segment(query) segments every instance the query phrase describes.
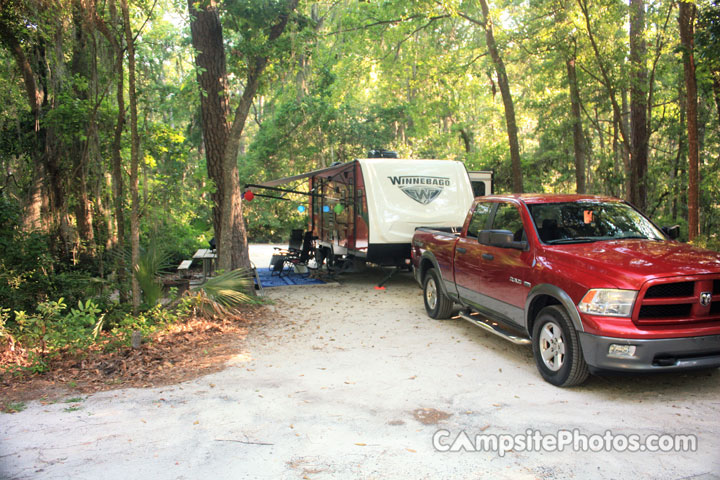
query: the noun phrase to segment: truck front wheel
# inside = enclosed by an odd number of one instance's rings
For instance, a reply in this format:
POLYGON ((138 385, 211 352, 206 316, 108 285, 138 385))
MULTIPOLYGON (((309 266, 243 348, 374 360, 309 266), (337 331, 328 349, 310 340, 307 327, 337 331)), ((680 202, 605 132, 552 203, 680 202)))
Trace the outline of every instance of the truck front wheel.
POLYGON ((443 293, 438 274, 435 269, 430 269, 426 272, 423 284, 423 294, 425 306, 428 315, 434 319, 445 319, 449 317, 454 303, 443 293))
POLYGON ((542 309, 534 322, 532 344, 534 357, 539 371, 545 380, 554 385, 562 387, 568 387, 580 384, 585 381, 589 374, 588 367, 584 360, 578 336, 569 317, 562 307, 556 305, 552 305, 542 309))

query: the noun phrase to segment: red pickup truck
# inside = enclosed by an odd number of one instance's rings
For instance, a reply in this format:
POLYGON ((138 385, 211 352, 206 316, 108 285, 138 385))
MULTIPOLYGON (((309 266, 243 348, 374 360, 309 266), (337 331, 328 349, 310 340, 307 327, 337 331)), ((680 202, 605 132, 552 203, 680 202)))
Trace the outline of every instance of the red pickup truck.
POLYGON ((615 198, 581 195, 524 194, 476 198, 463 226, 440 229, 418 228, 411 243, 415 278, 423 288, 426 311, 434 319, 448 318, 459 303, 459 316, 517 344, 531 344, 538 369, 547 382, 560 386, 580 385, 590 373, 605 371, 666 371, 720 366, 720 253, 702 250, 672 240, 677 236, 673 229, 660 229, 629 204, 615 198))

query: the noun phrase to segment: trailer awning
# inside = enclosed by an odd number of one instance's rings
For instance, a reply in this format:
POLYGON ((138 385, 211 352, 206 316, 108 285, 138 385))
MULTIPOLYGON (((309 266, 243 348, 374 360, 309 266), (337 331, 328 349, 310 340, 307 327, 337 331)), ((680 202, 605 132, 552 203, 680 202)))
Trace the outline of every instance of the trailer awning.
POLYGON ((291 182, 308 178, 315 174, 315 172, 309 172, 302 174, 268 181, 255 185, 249 186, 250 189, 266 187, 273 187, 277 186, 284 185, 291 182))
POLYGON ((353 162, 339 164, 305 173, 287 177, 272 180, 260 183, 261 184, 251 184, 245 186, 252 190, 267 187, 275 187, 296 181, 301 180, 326 173, 342 170, 353 162))
POLYGON ((314 191, 301 191, 290 188, 280 188, 280 186, 305 179, 318 176, 323 176, 332 177, 341 172, 346 171, 351 168, 354 162, 347 162, 297 175, 271 180, 258 184, 244 184, 245 191, 243 198, 248 194, 252 194, 252 196, 271 198, 282 200, 291 200, 284 195, 287 194, 294 194, 305 195, 313 197, 322 197, 314 191), (258 193, 258 191, 263 191, 278 192, 282 196, 268 195, 264 193, 258 193))

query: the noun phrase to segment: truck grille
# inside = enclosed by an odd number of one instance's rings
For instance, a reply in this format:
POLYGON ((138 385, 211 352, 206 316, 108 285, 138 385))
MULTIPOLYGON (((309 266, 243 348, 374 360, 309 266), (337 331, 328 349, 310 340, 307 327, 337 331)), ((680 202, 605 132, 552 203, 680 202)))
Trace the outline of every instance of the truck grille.
POLYGON ((720 274, 711 276, 685 277, 652 281, 640 290, 633 317, 634 322, 639 325, 681 325, 690 323, 713 322, 720 322, 720 274), (712 293, 712 303, 703 306, 700 301, 701 293, 712 293))
POLYGON ((654 285, 649 287, 645 295, 645 298, 656 298, 679 297, 689 297, 694 295, 694 282, 679 282, 677 283, 671 283, 654 285))
POLYGON ((685 317, 691 314, 691 304, 676 304, 674 305, 650 305, 642 306, 640 310, 639 318, 643 319, 650 318, 672 318, 685 317))

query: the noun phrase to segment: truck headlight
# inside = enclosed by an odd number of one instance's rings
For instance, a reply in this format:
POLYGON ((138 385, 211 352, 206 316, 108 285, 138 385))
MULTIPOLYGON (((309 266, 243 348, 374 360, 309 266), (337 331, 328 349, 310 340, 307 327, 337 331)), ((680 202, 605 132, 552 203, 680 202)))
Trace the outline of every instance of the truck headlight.
POLYGON ((608 316, 629 317, 631 316, 634 303, 637 295, 637 291, 630 290, 608 289, 592 289, 587 292, 578 305, 578 309, 582 312, 587 314, 608 316))

